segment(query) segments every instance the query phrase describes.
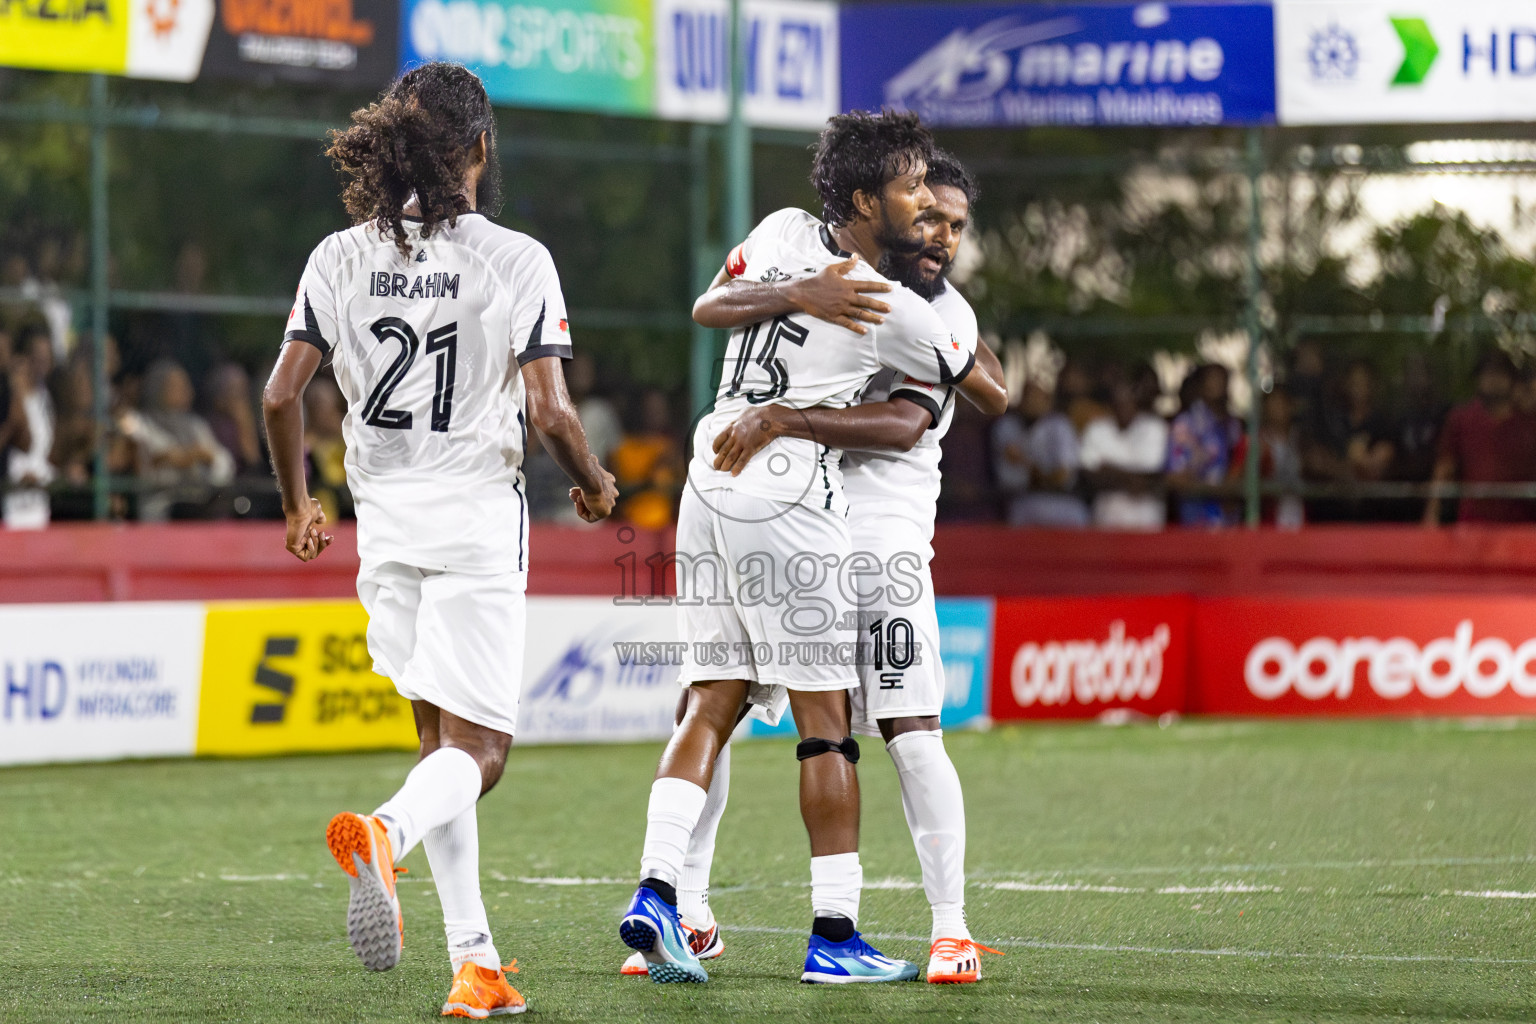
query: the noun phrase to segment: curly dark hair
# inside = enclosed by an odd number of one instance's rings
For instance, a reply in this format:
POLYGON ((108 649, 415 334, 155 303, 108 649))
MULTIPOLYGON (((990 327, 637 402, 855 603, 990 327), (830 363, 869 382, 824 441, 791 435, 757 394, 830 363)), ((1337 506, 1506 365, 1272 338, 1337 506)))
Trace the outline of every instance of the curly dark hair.
POLYGON ((421 208, 420 237, 428 238, 444 222, 454 226, 458 216, 472 211, 463 189, 475 142, 484 132, 487 142, 487 163, 477 190, 475 208, 493 217, 500 209, 500 167, 496 152, 496 124, 482 80, 460 64, 432 61, 404 73, 377 101, 352 113, 352 125, 344 131, 332 130, 327 152, 346 181, 341 197, 355 225, 371 222, 383 237, 392 238, 403 256, 410 258, 411 248, 402 218, 403 207, 414 197, 421 208))
POLYGON ((852 198, 857 190, 876 197, 886 184, 919 164, 931 161, 935 148, 934 139, 916 114, 886 109, 878 114, 865 111, 855 111, 830 118, 820 136, 814 156, 811 180, 823 203, 825 217, 832 226, 844 226, 856 216, 852 198))
POLYGON ((936 150, 928 160, 926 182, 929 187, 944 186, 956 188, 965 195, 968 206, 974 209, 980 194, 976 180, 969 170, 952 154, 944 150, 936 150))

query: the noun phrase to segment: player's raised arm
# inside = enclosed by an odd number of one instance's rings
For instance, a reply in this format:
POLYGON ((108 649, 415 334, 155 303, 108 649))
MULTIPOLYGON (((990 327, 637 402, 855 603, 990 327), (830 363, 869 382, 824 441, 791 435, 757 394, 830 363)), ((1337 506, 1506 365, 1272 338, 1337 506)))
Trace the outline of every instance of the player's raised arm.
POLYGON ((286 548, 302 561, 314 560, 330 543, 332 538, 321 530, 327 521, 319 502, 309 496, 304 471, 304 427, 302 407, 304 391, 321 364, 323 353, 316 345, 300 340, 289 340, 284 343, 277 362, 263 392, 263 410, 273 467, 278 480, 287 527, 286 548))
POLYGON ((910 400, 904 393, 885 401, 869 402, 845 408, 814 407, 800 410, 776 405, 757 406, 745 412, 713 439, 714 468, 737 476, 755 454, 778 437, 800 438, 838 449, 908 452, 937 419, 937 405, 910 400))
POLYGON ((590 451, 579 417, 567 391, 560 358, 546 357, 532 360, 522 366, 529 420, 538 431, 555 462, 577 486, 571 489, 570 495, 579 515, 588 522, 595 522, 612 514, 618 494, 614 476, 600 466, 596 457, 590 451))
POLYGON ((810 277, 772 282, 749 281, 732 272, 733 265, 745 270, 745 264, 728 262, 705 293, 695 301, 693 319, 704 327, 730 329, 760 322, 781 315, 804 313, 860 334, 867 331, 863 324, 880 324, 890 306, 872 295, 890 291, 889 283, 848 276, 859 263, 857 256, 829 265, 810 277))

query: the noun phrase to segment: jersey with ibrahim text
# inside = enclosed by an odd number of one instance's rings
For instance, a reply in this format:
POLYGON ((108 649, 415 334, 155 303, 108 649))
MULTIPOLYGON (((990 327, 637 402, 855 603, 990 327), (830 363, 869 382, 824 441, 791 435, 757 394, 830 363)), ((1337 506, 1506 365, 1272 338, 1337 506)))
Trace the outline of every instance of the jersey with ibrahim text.
MULTIPOLYGON (((738 477, 714 470, 712 443, 717 434, 753 405, 776 404, 793 408, 846 407, 854 403, 871 378, 885 366, 919 381, 954 382, 966 376, 974 360, 928 303, 893 281, 891 291, 881 297, 892 307, 881 325, 871 325, 864 336, 805 314, 784 315, 732 331, 713 412, 703 417, 695 432, 689 485, 701 491, 729 488, 760 497, 846 514, 840 464, 843 451, 805 439, 777 438, 752 458, 738 477)), ((771 283, 812 276, 828 265, 847 259, 823 223, 800 209, 785 209, 767 217, 731 255, 726 266, 732 277, 771 283)), ((859 279, 887 281, 862 261, 848 276, 859 279)))
MULTIPOLYGON (((930 412, 934 424, 908 452, 847 451, 843 463, 844 485, 853 520, 877 516, 900 516, 920 525, 926 539, 932 538, 940 487, 941 442, 951 425, 958 396, 953 384, 934 384, 887 370, 874 378, 862 396, 862 401, 881 401, 898 396, 918 404, 930 412)), ((957 289, 948 285, 930 303, 972 360, 979 342, 979 327, 974 311, 957 289)))
POLYGON ((313 251, 303 274, 284 340, 312 343, 330 358, 347 407, 343 423, 346 474, 356 505, 359 555, 364 566, 391 561, 431 570, 484 574, 527 570, 528 516, 522 467, 527 437, 525 393, 519 367, 538 357, 571 358, 566 309, 553 262, 543 244, 471 213, 421 239, 417 223, 406 220, 412 256, 407 257, 368 224, 330 235, 313 251))

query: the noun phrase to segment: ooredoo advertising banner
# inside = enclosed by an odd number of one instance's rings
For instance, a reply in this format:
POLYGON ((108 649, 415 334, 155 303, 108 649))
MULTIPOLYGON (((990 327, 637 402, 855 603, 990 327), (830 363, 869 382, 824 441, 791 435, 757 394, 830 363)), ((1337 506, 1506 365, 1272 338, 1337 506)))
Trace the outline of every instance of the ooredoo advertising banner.
POLYGON ((1199 601, 1195 615, 1194 683, 1190 710, 1207 713, 1254 715, 1495 715, 1536 713, 1536 601, 1517 598, 1436 596, 1415 598, 1347 598, 1211 599, 1199 601))
POLYGON ((843 108, 894 107, 918 112, 929 124, 949 126, 1160 125, 1272 124, 1275 113, 1273 13, 1268 3, 1138 3, 1134 4, 980 5, 849 4, 841 9, 843 108))
POLYGON ((1185 710, 1192 600, 1185 596, 1128 597, 1000 598, 996 600, 991 716, 997 720, 1091 718, 1114 709, 1154 715, 1185 710))
POLYGON ((203 642, 203 604, 178 602, 123 605, 88 605, 10 606, 0 611, 0 764, 98 760, 192 754, 198 719, 203 642))
POLYGON ((395 0, 219 0, 202 69, 203 75, 268 81, 281 80, 349 86, 380 86, 390 81, 397 70, 399 5, 395 0))
POLYGON ((1528 0, 1463 0, 1459 2, 1360 0, 1275 0, 1279 119, 1285 124, 1490 122, 1536 120, 1536 6, 1528 0))

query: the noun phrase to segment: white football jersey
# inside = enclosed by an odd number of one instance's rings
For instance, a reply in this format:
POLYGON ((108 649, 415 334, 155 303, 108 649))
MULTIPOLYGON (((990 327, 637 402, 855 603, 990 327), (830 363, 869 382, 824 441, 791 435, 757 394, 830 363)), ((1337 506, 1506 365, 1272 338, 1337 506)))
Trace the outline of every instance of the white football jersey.
MULTIPOLYGON (((974 351, 967 351, 930 305, 908 289, 893 283, 892 291, 880 297, 892 307, 882 325, 871 325, 863 335, 804 314, 784 315, 731 332, 714 409, 697 426, 688 482, 699 491, 730 488, 761 497, 843 513, 848 509, 842 490, 841 451, 809 440, 780 437, 756 454, 739 476, 713 470, 713 438, 749 407, 768 403, 797 408, 850 406, 873 376, 886 366, 919 381, 949 383, 965 377, 974 361, 974 351)), ((731 276, 771 282, 812 276, 826 266, 847 259, 823 224, 801 209, 784 209, 764 219, 726 263, 731 276)), ((850 277, 880 281, 887 280, 862 261, 850 277)))
MULTIPOLYGON (((940 486, 941 441, 952 423, 957 396, 954 384, 936 384, 888 371, 875 376, 861 398, 865 401, 883 401, 895 394, 920 404, 933 415, 933 425, 909 452, 848 451, 843 462, 844 487, 851 509, 850 516, 856 530, 858 520, 865 517, 898 515, 920 524, 925 538, 932 539, 940 486)), ((973 309, 955 287, 948 286, 931 301, 931 308, 940 316, 970 359, 974 360, 979 338, 978 322, 973 309)))
POLYGON ((521 466, 526 446, 525 392, 518 367, 540 357, 571 358, 566 309, 553 262, 543 244, 472 213, 439 228, 424 242, 409 218, 411 259, 366 224, 328 236, 310 255, 284 339, 309 342, 330 355, 348 409, 343 422, 347 479, 356 503, 359 554, 365 566, 391 560, 426 569, 485 574, 527 570, 528 514, 521 466))

